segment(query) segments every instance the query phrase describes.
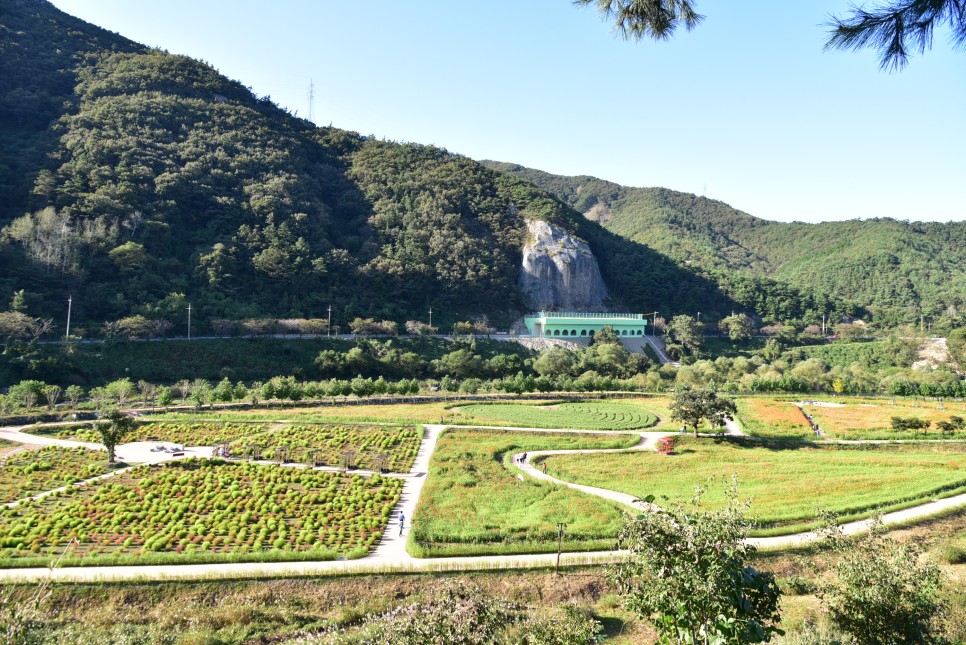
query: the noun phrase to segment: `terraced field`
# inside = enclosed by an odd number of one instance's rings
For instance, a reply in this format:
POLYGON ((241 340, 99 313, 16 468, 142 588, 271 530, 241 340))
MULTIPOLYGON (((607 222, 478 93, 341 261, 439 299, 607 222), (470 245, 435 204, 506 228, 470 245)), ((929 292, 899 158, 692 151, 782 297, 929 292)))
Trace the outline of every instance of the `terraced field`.
POLYGON ((512 403, 473 404, 459 407, 459 417, 453 420, 454 424, 475 425, 503 425, 517 427, 604 430, 631 430, 649 427, 657 424, 657 416, 634 404, 606 401, 582 401, 545 405, 531 405, 512 403))

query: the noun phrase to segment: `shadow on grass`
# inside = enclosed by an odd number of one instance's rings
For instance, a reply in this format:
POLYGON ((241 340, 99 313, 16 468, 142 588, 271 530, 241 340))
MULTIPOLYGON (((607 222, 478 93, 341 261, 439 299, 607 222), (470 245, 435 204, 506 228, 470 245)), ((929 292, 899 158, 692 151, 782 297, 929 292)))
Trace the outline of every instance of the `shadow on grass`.
POLYGON ((844 447, 839 445, 825 445, 806 440, 791 438, 785 438, 781 439, 773 438, 750 437, 722 436, 718 435, 711 440, 718 444, 727 444, 739 448, 762 448, 774 451, 783 451, 807 449, 834 449, 844 447))
POLYGON ((597 618, 603 627, 603 635, 607 638, 613 638, 624 635, 628 622, 618 617, 610 616, 599 616, 598 614, 597 618))

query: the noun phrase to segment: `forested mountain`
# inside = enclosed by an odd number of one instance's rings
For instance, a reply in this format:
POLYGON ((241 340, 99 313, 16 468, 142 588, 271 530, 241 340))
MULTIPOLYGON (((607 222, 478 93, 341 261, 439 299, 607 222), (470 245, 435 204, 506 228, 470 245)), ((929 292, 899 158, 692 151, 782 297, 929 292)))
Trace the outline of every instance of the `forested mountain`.
POLYGON ((634 240, 690 266, 703 268, 742 299, 738 283, 761 276, 771 276, 777 285, 807 294, 820 293, 869 309, 875 320, 884 324, 919 321, 921 313, 940 330, 965 323, 966 306, 966 222, 928 223, 876 219, 812 224, 766 221, 737 210, 722 202, 662 188, 631 188, 587 176, 563 177, 509 163, 482 162, 489 167, 521 177, 554 194, 581 213, 623 237, 634 240))
POLYGON ((586 219, 560 199, 526 181, 439 148, 382 141, 333 128, 316 128, 199 61, 143 46, 64 14, 44 0, 0 0, 0 306, 63 321, 67 296, 72 294, 74 321, 98 323, 138 314, 182 324, 190 301, 198 324, 216 318, 324 316, 330 304, 337 323, 361 316, 395 319, 422 318, 432 305, 441 324, 480 315, 505 324, 525 310, 517 281, 528 219, 544 219, 589 242, 615 306, 640 311, 725 313, 737 307, 780 320, 817 319, 822 313, 850 311, 844 303, 757 277, 708 272, 704 266, 682 264, 675 249, 644 245, 586 219))

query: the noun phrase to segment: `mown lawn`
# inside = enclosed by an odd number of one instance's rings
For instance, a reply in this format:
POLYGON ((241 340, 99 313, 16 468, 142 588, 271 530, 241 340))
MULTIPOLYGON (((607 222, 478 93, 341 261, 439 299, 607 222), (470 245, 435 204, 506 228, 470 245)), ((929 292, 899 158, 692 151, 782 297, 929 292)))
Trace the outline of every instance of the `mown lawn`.
MULTIPOLYGON (((848 516, 861 515, 875 508, 910 504, 914 501, 952 493, 966 486, 966 448, 945 446, 840 447, 734 440, 721 441, 681 437, 675 455, 665 456, 654 453, 591 454, 556 456, 547 459, 548 473, 561 479, 605 488, 643 497, 648 495, 675 497, 692 495, 696 486, 708 484, 709 479, 738 475, 742 496, 752 498, 751 515, 773 533, 793 533, 816 519, 820 507, 848 516)), ((721 504, 723 487, 719 481, 705 497, 710 505, 721 504)))
POLYGON ((793 402, 761 398, 743 398, 736 400, 739 419, 746 432, 752 435, 769 438, 806 439, 814 439, 814 433, 801 411, 793 402))
POLYGON ((599 430, 627 430, 645 428, 657 424, 657 416, 638 406, 622 402, 604 401, 573 401, 550 405, 532 405, 517 403, 490 403, 465 405, 459 408, 460 415, 453 422, 460 424, 503 425, 518 427, 580 429, 599 430))
POLYGON ((938 403, 934 401, 926 401, 917 406, 908 401, 897 401, 894 406, 888 401, 878 401, 870 402, 852 402, 830 406, 820 405, 804 405, 803 409, 814 417, 819 424, 823 432, 834 438, 847 439, 966 439, 966 432, 961 431, 950 435, 943 435, 935 426, 938 421, 947 421, 953 416, 966 417, 966 411, 962 402, 944 402, 944 409, 938 409, 938 403), (925 432, 915 433, 911 431, 895 432, 890 425, 892 416, 907 418, 914 417, 930 421, 933 425, 925 432))
POLYGON ((449 429, 440 436, 430 464, 429 473, 413 518, 409 549, 414 555, 427 556, 544 552, 556 550, 556 526, 561 522, 567 525, 564 546, 566 550, 590 550, 612 548, 613 541, 624 522, 625 514, 615 505, 568 488, 548 485, 527 478, 521 481, 503 460, 511 453, 544 449, 593 449, 630 447, 640 439, 634 434, 538 433, 485 430, 449 429))

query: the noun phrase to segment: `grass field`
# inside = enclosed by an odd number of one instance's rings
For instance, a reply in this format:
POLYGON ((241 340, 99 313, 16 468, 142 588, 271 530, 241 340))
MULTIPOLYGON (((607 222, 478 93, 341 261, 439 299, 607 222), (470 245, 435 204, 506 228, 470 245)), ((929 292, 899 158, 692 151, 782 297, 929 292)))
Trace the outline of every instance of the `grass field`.
POLYGON ((814 433, 799 408, 792 402, 761 398, 743 398, 736 400, 739 418, 746 432, 752 435, 767 438, 800 439, 814 439, 814 433))
POLYGON ((518 427, 608 430, 627 430, 644 428, 657 424, 657 417, 638 406, 621 402, 603 401, 581 401, 547 405, 530 405, 514 403, 491 403, 466 405, 459 408, 460 415, 454 419, 454 423, 464 425, 478 424, 485 425, 504 425, 518 427))
MULTIPOLYGON (((738 474, 742 495, 753 499, 751 513, 762 525, 763 529, 774 528, 773 533, 796 532, 816 519, 818 506, 848 516, 860 515, 874 508, 895 506, 946 494, 966 487, 966 448, 946 446, 895 446, 859 449, 834 446, 790 446, 776 442, 765 444, 750 440, 718 441, 685 437, 678 443, 677 454, 670 456, 648 453, 591 454, 556 456, 547 459, 548 473, 561 479, 619 491, 638 496, 690 496, 697 485, 704 485, 711 478, 738 474)), ((716 494, 708 493, 709 504, 721 503, 721 485, 716 494)))
POLYGON ((950 435, 943 435, 934 425, 939 421, 948 421, 951 416, 966 417, 963 402, 945 402, 943 410, 937 409, 938 402, 922 402, 919 408, 908 401, 897 401, 894 406, 888 401, 877 400, 868 402, 854 401, 834 406, 804 405, 803 409, 814 417, 819 424, 823 432, 832 437, 842 439, 947 439, 951 438, 966 439, 966 432, 961 431, 950 435), (932 426, 926 433, 896 432, 891 429, 891 420, 892 416, 905 417, 917 417, 931 422, 932 426))
POLYGON ((108 469, 106 453, 79 448, 65 448, 54 446, 50 446, 39 449, 19 451, 4 458, 0 473, 0 502, 10 502, 106 473, 108 469))
POLYGON ((440 436, 430 464, 429 474, 412 521, 409 550, 417 556, 470 555, 474 554, 544 552, 556 549, 556 527, 558 522, 567 523, 565 546, 566 550, 591 550, 611 547, 626 515, 614 505, 565 487, 550 486, 528 479, 521 481, 502 460, 511 453, 544 449, 615 448, 633 446, 639 439, 638 435, 562 433, 538 433, 453 429, 440 436))
POLYGON ((377 543, 403 487, 401 480, 395 478, 350 476, 305 469, 203 460, 185 460, 158 466, 142 466, 112 478, 52 495, 38 501, 0 509, 0 566, 44 565, 46 559, 58 553, 74 538, 78 543, 71 558, 88 564, 159 560, 157 556, 175 556, 162 561, 172 562, 295 559, 362 555, 377 543))

